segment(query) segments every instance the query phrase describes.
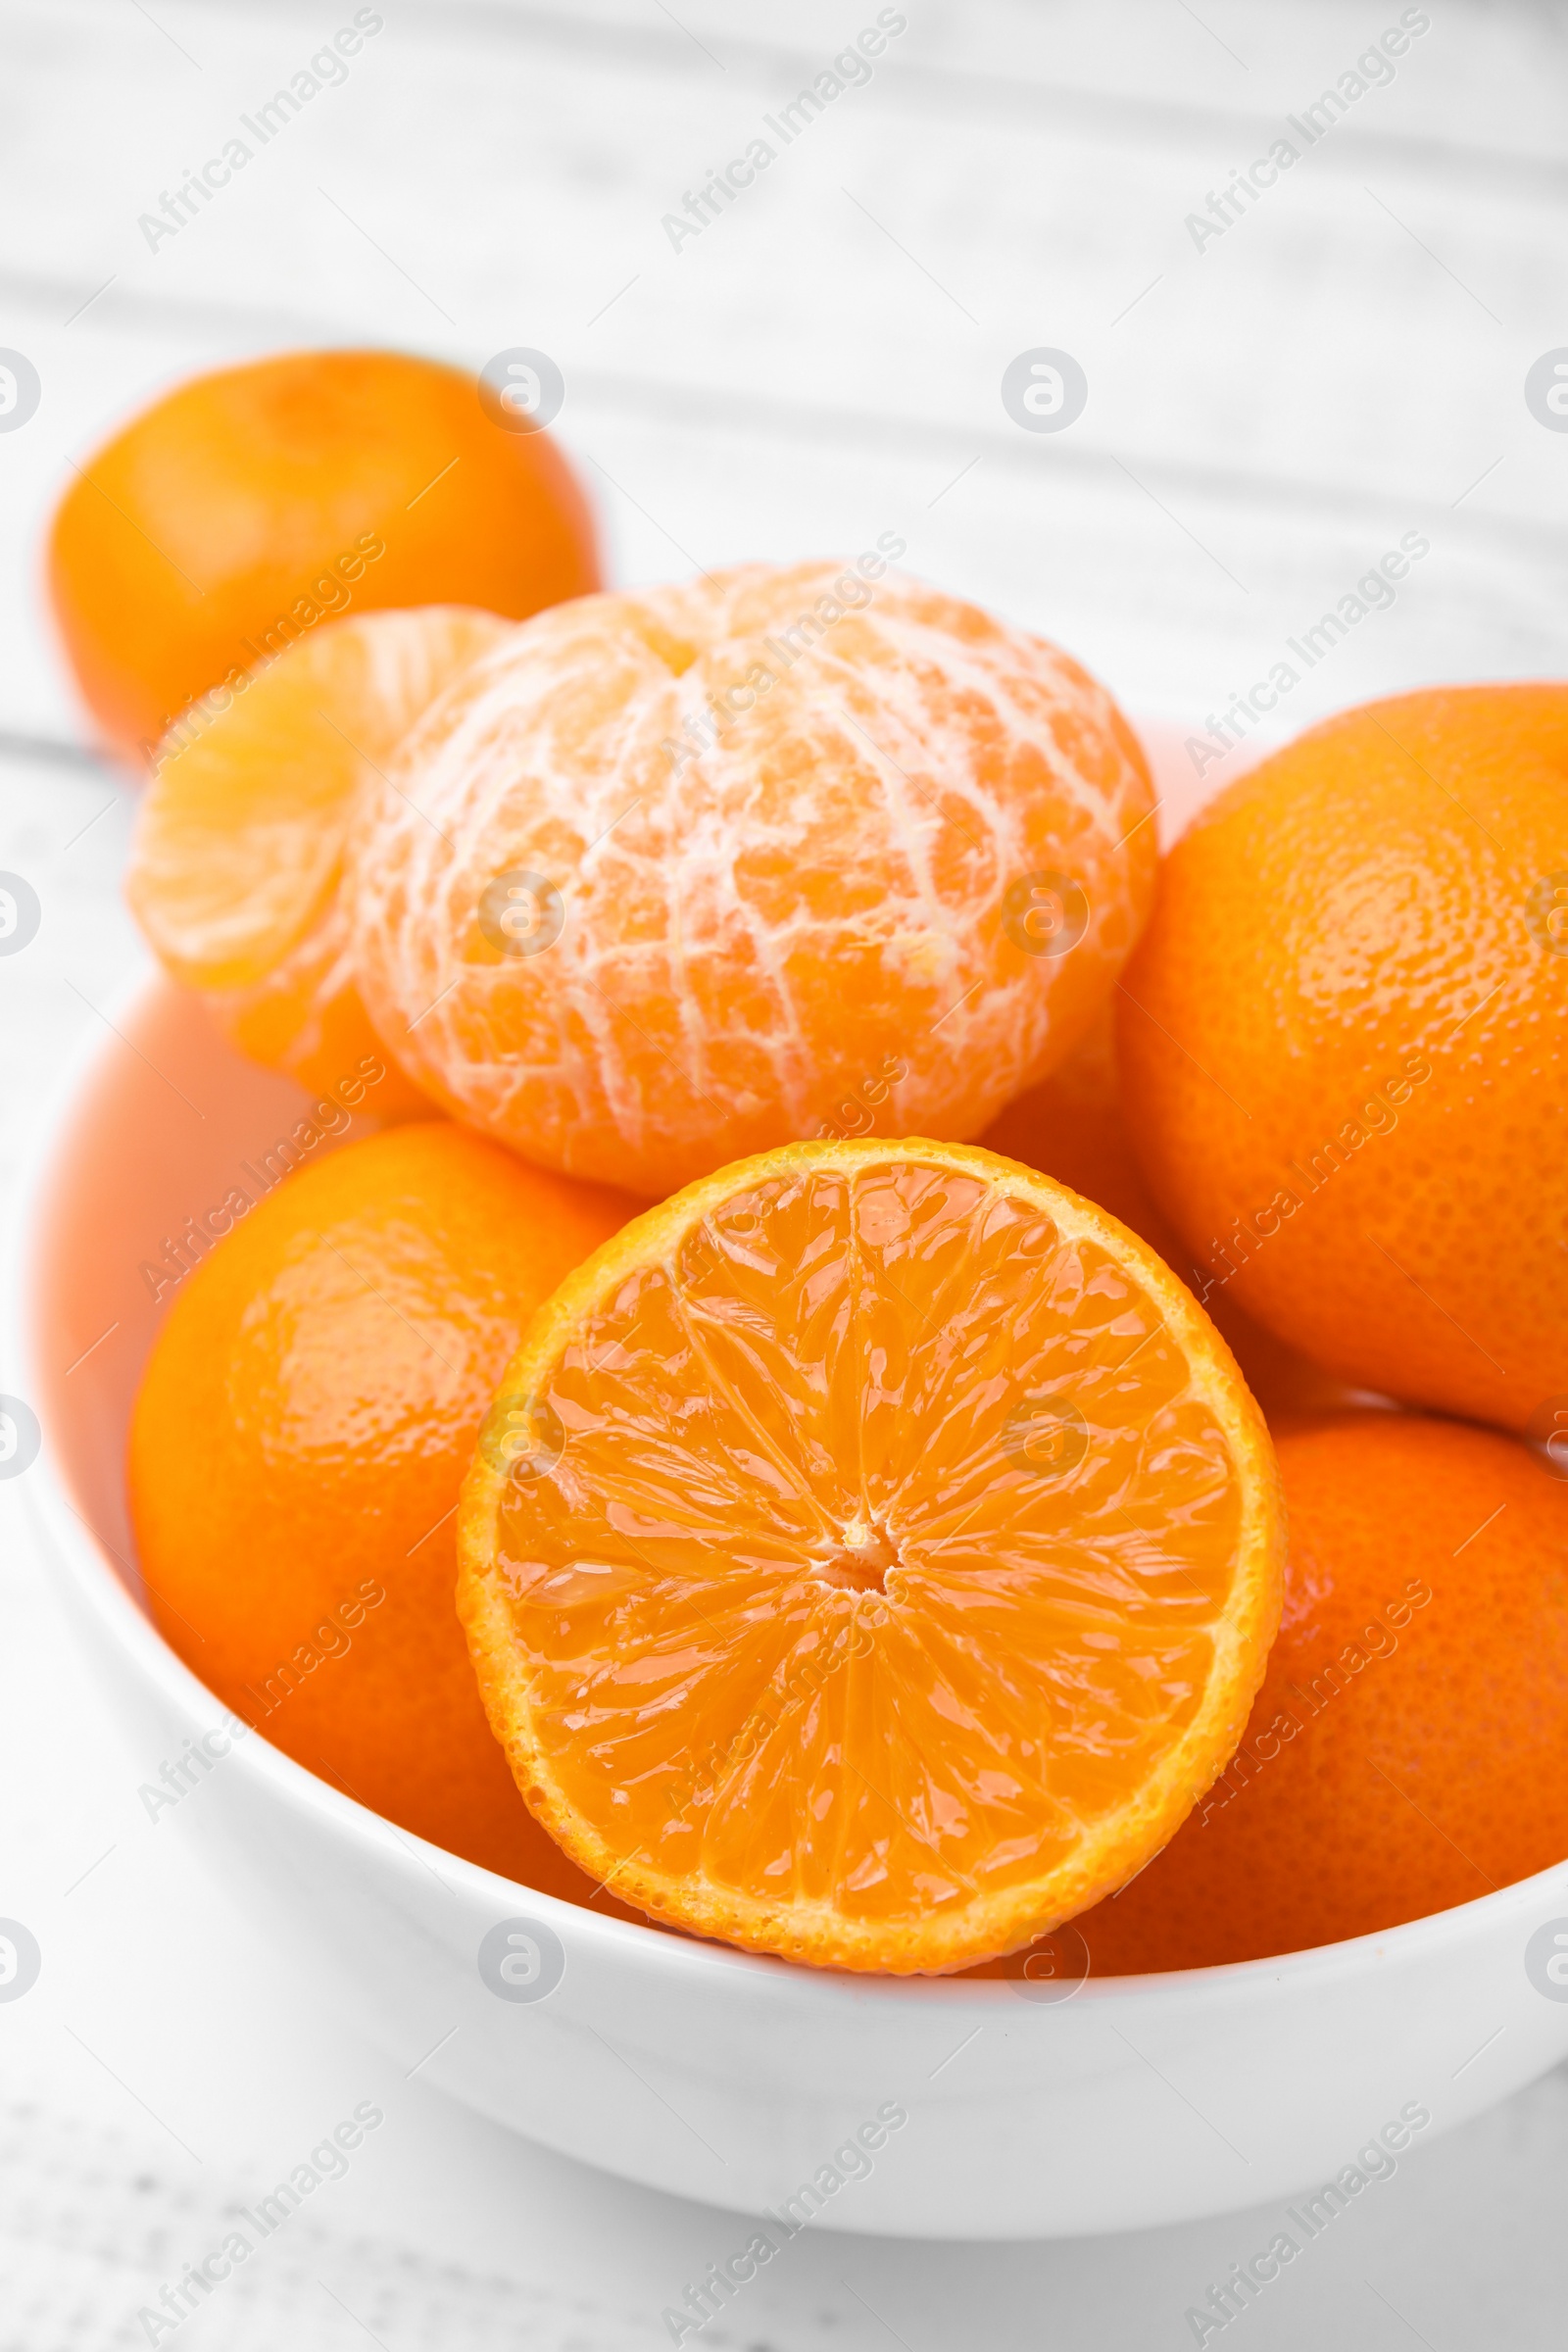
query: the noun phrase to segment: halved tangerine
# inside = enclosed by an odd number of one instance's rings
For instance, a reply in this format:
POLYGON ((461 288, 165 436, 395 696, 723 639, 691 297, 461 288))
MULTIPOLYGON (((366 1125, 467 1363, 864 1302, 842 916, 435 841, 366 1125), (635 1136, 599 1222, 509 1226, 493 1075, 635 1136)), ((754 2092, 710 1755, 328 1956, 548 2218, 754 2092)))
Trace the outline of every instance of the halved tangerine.
POLYGON ((574 1859, 625 1900, 674 1926, 816 1965, 901 1973, 949 1971, 1015 1949, 1126 1881, 1165 1842, 1236 1747, 1281 1607, 1283 1524, 1273 1453, 1260 1416, 1224 1343, 1163 1261, 1109 1215, 1049 1179, 973 1146, 865 1140, 794 1144, 724 1168, 629 1223, 539 1308, 491 1410, 460 1505, 459 1599, 489 1718, 529 1807, 574 1859))

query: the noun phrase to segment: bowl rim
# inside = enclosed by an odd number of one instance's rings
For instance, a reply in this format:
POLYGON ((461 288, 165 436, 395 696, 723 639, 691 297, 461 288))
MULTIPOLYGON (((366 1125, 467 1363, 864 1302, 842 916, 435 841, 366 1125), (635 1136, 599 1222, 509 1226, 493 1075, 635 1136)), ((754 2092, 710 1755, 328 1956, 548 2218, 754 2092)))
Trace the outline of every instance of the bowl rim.
MULTIPOLYGON (((301 1765, 252 1728, 230 1751, 241 1771, 274 1790, 286 1809, 312 1814, 363 1851, 398 1843, 414 1861, 428 1856, 444 1880, 487 1908, 522 1896, 548 1925, 611 1962, 686 1978, 695 1991, 717 1971, 757 1974, 760 1987, 805 2002, 934 2001, 953 2011, 1017 1997, 1011 1981, 879 1974, 810 1968, 709 1939, 602 1914, 515 1882, 390 1823, 301 1765)), ((1204 2008, 1243 1993, 1285 1995, 1293 1988, 1358 1975, 1366 1969, 1415 1961, 1443 1947, 1484 1938, 1510 1914, 1531 1910, 1544 1895, 1568 1900, 1567 1857, 1534 1875, 1439 1912, 1351 1938, 1273 1956, 1156 1974, 1087 1977, 1064 1999, 1034 2004, 1050 2011, 1067 2007, 1078 1996, 1148 2006, 1173 1998, 1204 2008)), ((97 1076, 126 1040, 120 1033, 172 983, 145 952, 100 1012, 109 1034, 88 1025, 65 1057, 45 1097, 14 1189, 4 1241, 5 1297, 0 1348, 24 1397, 45 1393, 36 1341, 39 1215, 65 1137, 91 1101, 97 1076)), ((114 1566, 114 1548, 74 1508, 46 1424, 37 1455, 24 1476, 28 1512, 65 1566, 76 1592, 117 1647, 180 1714, 196 1725, 223 1704, 169 1645, 114 1566)))

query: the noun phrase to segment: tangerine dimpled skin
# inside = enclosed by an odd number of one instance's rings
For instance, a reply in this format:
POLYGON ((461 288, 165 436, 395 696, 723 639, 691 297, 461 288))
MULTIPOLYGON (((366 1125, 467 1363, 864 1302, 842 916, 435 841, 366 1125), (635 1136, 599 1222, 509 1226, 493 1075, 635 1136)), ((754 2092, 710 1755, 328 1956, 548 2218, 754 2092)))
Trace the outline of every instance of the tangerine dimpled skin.
MULTIPOLYGON (((1136 1233, 1181 1276, 1204 1287, 1181 1239, 1152 1200, 1129 1137, 1115 1063, 1115 1006, 1108 1001, 1090 1032, 1052 1076, 1008 1104, 979 1140, 985 1148, 1040 1170, 1101 1205, 1136 1233)), ((1271 1424, 1279 1414, 1329 1410, 1364 1400, 1248 1315, 1226 1289, 1214 1285, 1207 1291, 1204 1306, 1233 1352, 1250 1391, 1271 1424)))
POLYGON ((54 615, 83 698, 109 741, 140 766, 185 704, 336 614, 433 604, 473 605, 515 619, 599 585, 593 523, 576 480, 547 433, 502 431, 483 413, 474 377, 441 363, 386 350, 329 350, 282 354, 198 376, 156 401, 95 452, 62 499, 51 529, 47 567, 54 615))
POLYGON ((1275 1433, 1290 1527, 1284 1616, 1240 1749, 1197 1812, 1129 1888, 1079 1919, 1097 1976, 1208 1966, 1305 1949, 1423 1918, 1530 1876, 1568 1856, 1568 1778, 1562 1771, 1562 1728, 1568 1706, 1568 1479, 1551 1475, 1535 1449, 1494 1431, 1390 1411, 1333 1416, 1275 1433))
POLYGON ((1421 692, 1350 711, 1313 730, 1244 777, 1203 812, 1167 858, 1155 911, 1118 995, 1118 1052, 1129 1131, 1154 1197, 1186 1240, 1200 1275, 1341 1380, 1439 1409, 1527 1431, 1568 1383, 1568 686, 1522 685, 1421 692))
POLYGON ((455 1608, 454 1517, 461 1480, 494 1387, 531 1313, 566 1272, 619 1225, 632 1203, 529 1167, 485 1141, 445 1121, 411 1125, 351 1145, 292 1175, 249 1211, 179 1287, 150 1355, 133 1412, 127 1463, 131 1513, 151 1614, 165 1638, 218 1697, 290 1756, 408 1831, 544 1890, 586 1901, 593 1890, 527 1814, 485 1721, 455 1608))
POLYGON ((663 590, 593 597, 537 616, 447 692, 410 737, 356 853, 357 966, 372 1018, 416 1084, 455 1114, 541 1162, 656 1195, 765 1147, 860 1123, 962 1139, 1069 1051, 1106 994, 1146 916, 1155 862, 1152 790, 1141 751, 1108 695, 1058 650, 906 577, 810 564, 745 566, 663 590))

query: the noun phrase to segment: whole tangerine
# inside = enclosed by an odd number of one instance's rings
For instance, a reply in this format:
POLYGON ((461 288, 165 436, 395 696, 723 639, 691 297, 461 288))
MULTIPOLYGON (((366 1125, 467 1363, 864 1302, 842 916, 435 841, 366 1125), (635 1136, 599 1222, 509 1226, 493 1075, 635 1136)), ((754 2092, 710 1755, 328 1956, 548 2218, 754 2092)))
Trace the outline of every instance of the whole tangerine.
POLYGON ((91 456, 60 502, 49 538, 48 577, 57 624, 83 699, 111 744, 140 766, 186 705, 226 680, 231 684, 326 616, 402 606, 471 605, 516 619, 599 585, 592 518, 571 471, 547 432, 503 429, 481 406, 477 379, 458 368, 415 355, 369 349, 287 353, 200 375, 159 398, 91 456))
POLYGON ((531 1314, 567 1272, 619 1226, 634 1204, 525 1165, 487 1141, 443 1121, 410 1125, 356 1143, 290 1176, 250 1210, 182 1285, 158 1335, 134 1404, 127 1464, 132 1519, 152 1615, 169 1642, 220 1699, 282 1750, 404 1829, 532 1886, 585 1901, 592 1888, 530 1818, 486 1723, 455 1606, 455 1517, 461 1482, 493 1391, 531 1314))
POLYGON ((1561 1769, 1562 1726, 1568 1706, 1568 1484, 1524 1444, 1496 1432, 1421 1416, 1372 1412, 1330 1416, 1274 1433, 1290 1526, 1284 1617, 1245 1736, 1228 1768, 1161 1854, 1130 1886, 1078 1920, 1097 1976, 1200 1967, 1279 1954, 1373 1933, 1457 1905, 1544 1870, 1568 1855, 1568 1778, 1561 1769))
POLYGON ((1240 780, 1200 815, 1166 859, 1154 912, 1118 994, 1118 1054, 1129 1132, 1154 1198, 1184 1236, 1209 1294, 1227 1290, 1249 1312, 1346 1383, 1525 1431, 1568 1390, 1568 685, 1519 685, 1420 692, 1352 710, 1312 730, 1240 780))
POLYGON ((601 596, 538 615, 448 690, 414 730, 358 843, 356 964, 370 1016, 416 1085, 456 1114, 543 1163, 659 1195, 733 1159, 787 1142, 844 1133, 846 1101, 857 1124, 961 1140, 1061 1058, 1092 1019, 1137 936, 1151 894, 1154 857, 1152 789, 1141 750, 1109 696, 1056 648, 887 568, 881 552, 851 564, 749 565, 662 590, 601 596))
MULTIPOLYGON (((1107 1210, 1151 1246, 1183 1280, 1200 1292, 1206 1288, 1184 1242, 1151 1197, 1129 1138, 1116 1068, 1114 1004, 1108 1002, 1089 1033, 1052 1076, 1011 1102, 978 1140, 985 1148, 1046 1173, 1107 1210)), ((1224 1289, 1208 1285, 1205 1307, 1235 1356, 1250 1390, 1271 1423, 1282 1414, 1339 1409, 1361 1398, 1254 1320, 1224 1289)))

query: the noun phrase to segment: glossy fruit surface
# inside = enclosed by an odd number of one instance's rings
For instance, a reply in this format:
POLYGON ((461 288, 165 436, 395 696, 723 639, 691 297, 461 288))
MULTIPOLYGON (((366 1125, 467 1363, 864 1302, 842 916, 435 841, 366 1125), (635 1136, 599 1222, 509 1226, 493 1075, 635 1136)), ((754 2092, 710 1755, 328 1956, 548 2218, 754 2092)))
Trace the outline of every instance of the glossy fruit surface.
POLYGON ((1568 1855, 1568 1778, 1561 1769, 1562 1726, 1568 1715, 1568 1484, 1528 1447, 1499 1433, 1427 1417, 1367 1412, 1275 1432, 1290 1527, 1285 1610, 1241 1749, 1164 1852, 1124 1891, 1078 1921, 1098 1975, 1207 1966, 1331 1943, 1441 1911, 1544 1869, 1568 1855))
POLYGON ((460 1483, 493 1389, 534 1307, 628 1212, 620 1198, 532 1169, 466 1130, 434 1121, 360 1141, 290 1176, 249 1208, 182 1285, 158 1335, 133 1411, 128 1471, 133 1522, 152 1613, 165 1637, 212 1690, 284 1751, 401 1827, 489 1867, 580 1901, 592 1891, 527 1814, 484 1719, 454 1603, 455 1514, 460 1483))
POLYGON ((1231 1348, 1252 1394, 1270 1421, 1279 1414, 1337 1409, 1360 1399, 1357 1395, 1259 1324, 1235 1301, 1230 1284, 1205 1278, 1192 1263, 1192 1252, 1152 1199, 1129 1138, 1115 1064, 1115 1004, 1108 1002, 1093 1028, 1055 1073, 1009 1103, 978 1140, 986 1148, 1043 1171, 1104 1208, 1139 1235, 1193 1289, 1231 1348))
POLYGON ((463 1492, 460 1600, 488 1712, 530 1807, 586 1871, 665 1923, 820 1966, 904 1973, 950 1970, 1014 1948, 1127 1877, 1162 1843, 1229 1755, 1261 1674, 1278 1608, 1283 1539, 1270 1442, 1226 1348, 1163 1265, 1121 1226, 1056 1185, 973 1147, 865 1141, 797 1145, 725 1169, 639 1218, 570 1277, 535 1319, 498 1396, 463 1492))
POLYGON ((475 378, 444 364, 388 350, 316 350, 278 355, 198 376, 160 397, 88 458, 60 503, 47 559, 54 613, 82 696, 107 738, 139 767, 191 701, 243 674, 328 617, 385 608, 461 603, 517 619, 599 585, 592 520, 573 475, 547 433, 503 430, 481 407, 475 378))
POLYGON ((1155 911, 1118 996, 1119 1059, 1128 1132, 1152 1191, 1205 1276, 1224 1277, 1240 1305, 1344 1382, 1525 1431, 1568 1386, 1568 686, 1435 689, 1350 711, 1315 729, 1243 778, 1201 813, 1165 860, 1155 911))
POLYGON ((592 598, 539 616, 446 694, 406 745, 358 861, 358 966, 370 1013, 415 1081, 447 1108, 537 1160, 659 1196, 744 1153, 873 1121, 880 1132, 966 1136, 1063 1055, 1093 1017, 1139 932, 1153 880, 1152 795, 1141 751, 1106 693, 1058 650, 887 568, 879 555, 853 565, 745 566, 676 587, 592 598))

